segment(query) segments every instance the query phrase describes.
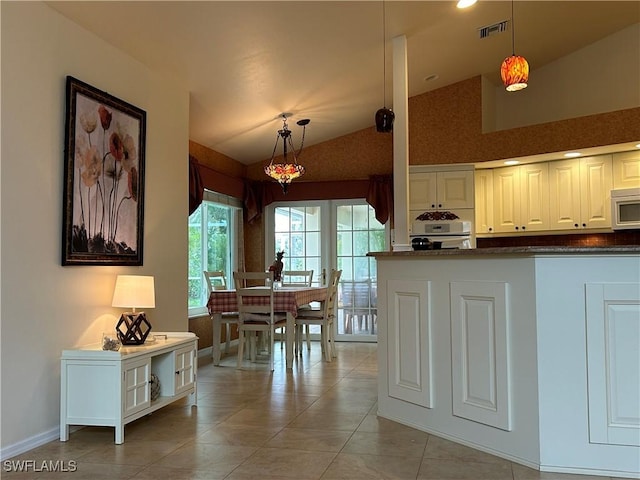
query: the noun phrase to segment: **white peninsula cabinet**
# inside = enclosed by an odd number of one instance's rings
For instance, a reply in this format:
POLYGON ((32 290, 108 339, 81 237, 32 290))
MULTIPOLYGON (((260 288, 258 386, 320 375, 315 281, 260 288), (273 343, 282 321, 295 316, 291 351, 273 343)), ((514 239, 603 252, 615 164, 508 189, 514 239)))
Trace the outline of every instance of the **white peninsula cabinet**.
POLYGON ((617 247, 525 247, 369 253, 377 260, 378 282, 378 416, 383 417, 541 471, 607 476, 619 478, 640 478, 640 246, 621 246, 617 247))
POLYGON ((69 425, 115 426, 115 444, 124 443, 124 428, 126 424, 182 398, 190 395, 194 405, 196 400, 197 338, 193 333, 162 332, 153 334, 154 342, 138 346, 124 346, 118 351, 104 351, 99 343, 62 351, 61 364, 61 402, 60 441, 67 441, 69 437, 69 425), (159 394, 157 398, 152 398, 152 381, 159 383, 159 394))

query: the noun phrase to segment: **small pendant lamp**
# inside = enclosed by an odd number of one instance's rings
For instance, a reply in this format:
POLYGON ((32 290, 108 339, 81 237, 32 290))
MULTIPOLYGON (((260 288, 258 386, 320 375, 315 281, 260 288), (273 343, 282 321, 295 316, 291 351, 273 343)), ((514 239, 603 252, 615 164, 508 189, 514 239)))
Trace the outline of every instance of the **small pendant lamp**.
POLYGON ((386 107, 386 51, 385 40, 386 34, 385 23, 385 4, 383 0, 382 5, 383 13, 382 18, 383 16, 383 103, 385 106, 377 111, 375 115, 375 123, 377 132, 387 133, 392 132, 395 116, 394 112, 386 107))
POLYGON ((517 91, 526 88, 529 76, 529 66, 527 60, 521 56, 515 55, 515 40, 514 42, 515 33, 513 9, 513 0, 512 0, 511 11, 512 50, 512 55, 503 60, 500 71, 502 80, 505 86, 507 91, 517 91))

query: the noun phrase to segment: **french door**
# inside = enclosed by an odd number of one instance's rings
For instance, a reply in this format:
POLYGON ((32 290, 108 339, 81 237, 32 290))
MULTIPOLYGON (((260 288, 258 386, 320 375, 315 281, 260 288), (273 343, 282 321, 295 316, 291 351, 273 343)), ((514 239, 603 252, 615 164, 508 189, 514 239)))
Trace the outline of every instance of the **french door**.
POLYGON ((372 208, 363 200, 335 200, 308 202, 280 202, 269 205, 266 210, 266 248, 265 257, 269 264, 276 251, 286 251, 283 260, 285 270, 314 270, 314 284, 324 284, 326 280, 325 274, 333 268, 342 270, 338 300, 337 318, 335 324, 337 341, 377 341, 377 274, 375 258, 365 256, 368 252, 388 249, 389 229, 377 221, 372 208))

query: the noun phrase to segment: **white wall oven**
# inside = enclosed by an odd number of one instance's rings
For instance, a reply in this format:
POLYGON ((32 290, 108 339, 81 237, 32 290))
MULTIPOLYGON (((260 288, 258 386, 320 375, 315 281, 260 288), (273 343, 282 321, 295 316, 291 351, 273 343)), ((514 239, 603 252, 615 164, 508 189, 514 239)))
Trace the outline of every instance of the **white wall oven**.
POLYGON ((472 229, 472 225, 470 221, 454 220, 415 220, 412 224, 412 231, 410 237, 413 250, 451 249, 466 249, 473 248, 472 229))

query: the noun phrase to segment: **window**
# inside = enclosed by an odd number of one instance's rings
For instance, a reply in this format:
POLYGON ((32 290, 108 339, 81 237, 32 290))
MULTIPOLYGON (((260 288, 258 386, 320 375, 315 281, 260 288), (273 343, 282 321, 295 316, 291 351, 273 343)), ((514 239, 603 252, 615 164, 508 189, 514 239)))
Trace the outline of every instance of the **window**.
POLYGON ((241 212, 239 200, 212 192, 205 191, 205 199, 195 212, 189 216, 189 224, 188 301, 189 315, 194 315, 206 313, 206 304, 208 296, 207 286, 203 274, 203 270, 219 270, 225 272, 228 283, 232 277, 232 271, 237 270, 238 260, 238 254, 237 245, 241 245, 240 236, 240 218, 241 212))

